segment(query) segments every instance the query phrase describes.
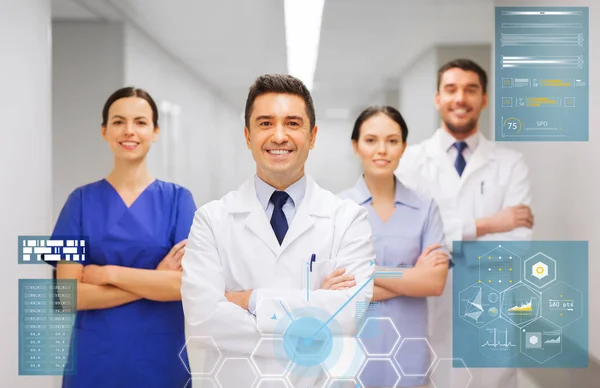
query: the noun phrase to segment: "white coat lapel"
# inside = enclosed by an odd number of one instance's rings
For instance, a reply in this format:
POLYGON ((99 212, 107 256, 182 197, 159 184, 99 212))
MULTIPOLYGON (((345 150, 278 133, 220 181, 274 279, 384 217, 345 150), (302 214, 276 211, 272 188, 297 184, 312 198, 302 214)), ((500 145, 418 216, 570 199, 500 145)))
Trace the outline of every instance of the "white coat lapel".
POLYGON ((460 178, 457 173, 453 165, 449 162, 447 152, 441 144, 440 133, 441 129, 437 129, 436 134, 426 141, 425 149, 425 153, 428 159, 428 161, 434 165, 438 175, 433 179, 439 180, 441 179, 440 175, 455 178, 457 185, 460 178))
POLYGON ((329 217, 330 211, 327 210, 327 197, 326 192, 317 185, 311 178, 307 176, 307 186, 305 195, 303 201, 297 209, 293 220, 284 239, 281 247, 283 250, 314 226, 316 218, 323 217, 329 217))
POLYGON ((493 158, 494 154, 491 145, 490 141, 481 135, 479 141, 479 143, 475 151, 470 159, 467 163, 462 175, 461 180, 461 186, 474 174, 480 169, 487 165, 493 158))
POLYGON ((261 206, 258 200, 254 184, 254 178, 252 177, 241 186, 238 192, 239 197, 235 204, 232 204, 230 213, 244 213, 248 214, 242 221, 247 229, 257 236, 273 253, 277 257, 282 249, 279 244, 268 219, 265 211, 261 206))

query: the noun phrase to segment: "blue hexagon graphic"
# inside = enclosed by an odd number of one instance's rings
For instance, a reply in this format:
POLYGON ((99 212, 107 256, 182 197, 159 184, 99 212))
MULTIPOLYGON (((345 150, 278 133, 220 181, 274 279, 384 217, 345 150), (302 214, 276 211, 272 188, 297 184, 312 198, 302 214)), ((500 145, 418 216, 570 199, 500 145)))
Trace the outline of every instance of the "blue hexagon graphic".
POLYGON ((295 320, 289 325, 284 334, 283 343, 285 354, 296 363, 307 367, 319 365, 327 359, 331 354, 334 343, 334 339, 330 329, 323 321, 313 317, 302 317, 295 320))
POLYGON ((583 313, 583 296, 582 292, 571 286, 563 281, 561 281, 544 291, 544 300, 542 310, 542 317, 562 328, 565 327, 581 318, 583 313))
POLYGON ((261 338, 261 339, 255 348, 251 356, 251 359, 259 373, 260 376, 269 377, 277 377, 284 376, 292 362, 285 353, 284 348, 284 342, 283 338, 266 338, 261 338), (270 353, 273 357, 264 357, 254 355, 258 352, 260 354, 267 355, 270 353))
POLYGON ((286 382, 283 378, 268 378, 260 380, 260 381, 256 387, 257 388, 289 388, 288 384, 286 382))
POLYGON ((539 252, 524 261, 523 266, 524 275, 523 277, 524 281, 536 288, 542 289, 552 283, 556 280, 556 274, 557 270, 556 261, 550 257, 540 252, 539 252))
POLYGON ((357 337, 368 356, 390 356, 401 338, 401 336, 390 317, 368 317, 360 331, 358 332, 357 337))
POLYGON ((520 350, 522 354, 536 361, 540 364, 544 363, 562 352, 562 331, 558 326, 543 318, 529 324, 521 329, 521 346, 520 350))
POLYGON ((190 378, 187 382, 184 388, 202 387, 203 388, 218 388, 217 384, 210 378, 201 377, 193 377, 195 378, 190 378))
POLYGON ((493 366, 500 367, 514 367, 517 365, 509 364, 515 360, 509 360, 513 357, 519 354, 520 337, 518 328, 511 323, 503 319, 499 319, 490 323, 479 330, 479 347, 480 353, 494 362, 493 366))
POLYGON ((216 381, 218 382, 221 388, 252 388, 259 377, 252 366, 252 364, 248 358, 226 358, 221 365, 215 376, 216 381))
POLYGON ((448 381, 452 381, 452 388, 468 388, 473 378, 471 373, 462 359, 444 358, 439 358, 433 369, 430 378, 430 380, 435 388, 446 388, 448 385, 448 381), (452 368, 455 362, 461 363, 464 367, 452 368))
POLYGON ((399 367, 403 376, 427 376, 429 372, 434 364, 437 357, 430 344, 426 338, 404 338, 394 355, 394 359, 399 367), (427 354, 429 362, 424 365, 422 359, 413 357, 416 354, 427 354))
POLYGON ((479 282, 459 292, 459 314, 460 318, 477 327, 481 327, 494 320, 500 316, 500 299, 499 294, 496 290, 485 284, 479 282))
POLYGON ((390 358, 369 358, 363 366, 357 377, 358 380, 363 387, 388 387, 392 388, 397 386, 401 379, 401 375, 390 358))
POLYGON ((521 277, 521 258, 513 252, 500 245, 490 251, 478 256, 478 278, 477 283, 482 283, 489 286, 498 292, 504 291, 504 290, 520 281, 521 277))
POLYGON ((541 293, 523 283, 519 283, 501 293, 501 316, 518 327, 522 327, 527 324, 537 319, 541 316, 541 304, 542 302, 541 293))
POLYGON ((205 375, 212 374, 222 357, 222 355, 212 337, 206 336, 192 336, 187 339, 185 344, 178 355, 181 362, 191 375, 205 375), (189 369, 181 354, 187 349, 187 354, 190 365, 189 369), (195 355, 199 350, 203 355, 199 357, 195 355))

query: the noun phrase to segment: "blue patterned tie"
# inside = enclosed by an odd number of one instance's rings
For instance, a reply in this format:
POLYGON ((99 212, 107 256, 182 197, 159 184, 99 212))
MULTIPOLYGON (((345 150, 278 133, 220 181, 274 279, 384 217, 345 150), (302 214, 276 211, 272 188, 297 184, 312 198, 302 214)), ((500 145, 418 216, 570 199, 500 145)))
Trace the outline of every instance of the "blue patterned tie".
POLYGON ((466 166, 466 161, 463 155, 463 152, 467 145, 464 141, 462 141, 454 143, 454 147, 458 150, 458 154, 455 161, 454 165, 456 170, 457 170, 459 176, 462 176, 462 174, 466 166))
POLYGON ((283 191, 275 191, 270 198, 270 202, 273 203, 274 207, 273 213, 270 222, 274 232, 280 245, 282 242, 288 229, 288 225, 286 217, 283 211, 283 207, 289 197, 287 193, 283 191))

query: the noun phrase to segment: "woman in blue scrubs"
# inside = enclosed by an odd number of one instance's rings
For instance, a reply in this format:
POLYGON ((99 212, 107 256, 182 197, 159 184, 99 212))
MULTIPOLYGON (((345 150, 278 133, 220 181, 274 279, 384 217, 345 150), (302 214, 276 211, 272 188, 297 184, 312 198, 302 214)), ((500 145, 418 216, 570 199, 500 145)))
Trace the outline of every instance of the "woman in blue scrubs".
POLYGON ((57 265, 57 279, 77 279, 77 313, 67 369, 72 364, 76 373, 64 373, 63 387, 84 388, 103 387, 183 387, 189 379, 189 373, 182 360, 186 362, 184 320, 180 294, 181 274, 181 260, 196 208, 192 195, 186 188, 153 178, 146 167, 146 157, 151 145, 157 138, 159 132, 157 107, 152 98, 142 89, 122 88, 109 97, 102 112, 102 136, 114 154, 114 167, 106 178, 75 189, 69 196, 56 223, 53 234, 57 238, 84 237, 89 239, 89 249, 83 263, 60 261, 57 265))
MULTIPOLYGON (((364 171, 354 187, 341 193, 341 197, 351 199, 366 208, 372 230, 378 270, 403 268, 402 278, 375 278, 373 302, 377 302, 378 315, 387 319, 374 322, 379 323, 377 332, 373 332, 360 339, 371 354, 387 355, 395 360, 401 379, 397 386, 406 387, 425 386, 428 381, 428 369, 432 362, 428 345, 427 296, 440 296, 444 288, 448 271, 449 256, 443 245, 444 241, 443 226, 437 205, 432 198, 426 198, 403 185, 394 174, 406 146, 408 128, 401 114, 392 107, 370 107, 361 113, 356 121, 351 137, 355 153, 360 159, 364 171), (397 335, 387 318, 391 320, 403 339, 413 338, 404 344, 399 353, 394 345, 397 335)), ((359 377, 363 385, 371 387, 394 387, 397 377, 392 368, 377 367, 375 362, 372 367, 366 366, 359 377)))

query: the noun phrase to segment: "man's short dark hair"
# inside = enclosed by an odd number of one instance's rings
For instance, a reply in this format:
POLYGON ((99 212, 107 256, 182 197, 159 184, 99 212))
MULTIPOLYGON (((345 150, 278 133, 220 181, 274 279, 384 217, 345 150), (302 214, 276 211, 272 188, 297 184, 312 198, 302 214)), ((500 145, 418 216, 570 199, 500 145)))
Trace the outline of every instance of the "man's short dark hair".
POLYGON ((446 63, 438 70, 437 85, 438 92, 439 90, 443 74, 447 71, 454 68, 458 68, 464 71, 472 71, 478 74, 479 78, 482 88, 484 95, 487 91, 487 86, 488 80, 487 75, 483 68, 473 61, 469 59, 460 59, 456 59, 446 63))
POLYGON ((255 99, 259 96, 270 93, 274 93, 289 94, 299 96, 304 100, 306 107, 306 112, 310 122, 310 130, 314 128, 316 121, 315 111, 313 101, 310 93, 302 81, 290 75, 280 74, 266 74, 258 77, 249 89, 245 110, 245 126, 250 130, 250 119, 255 99))

